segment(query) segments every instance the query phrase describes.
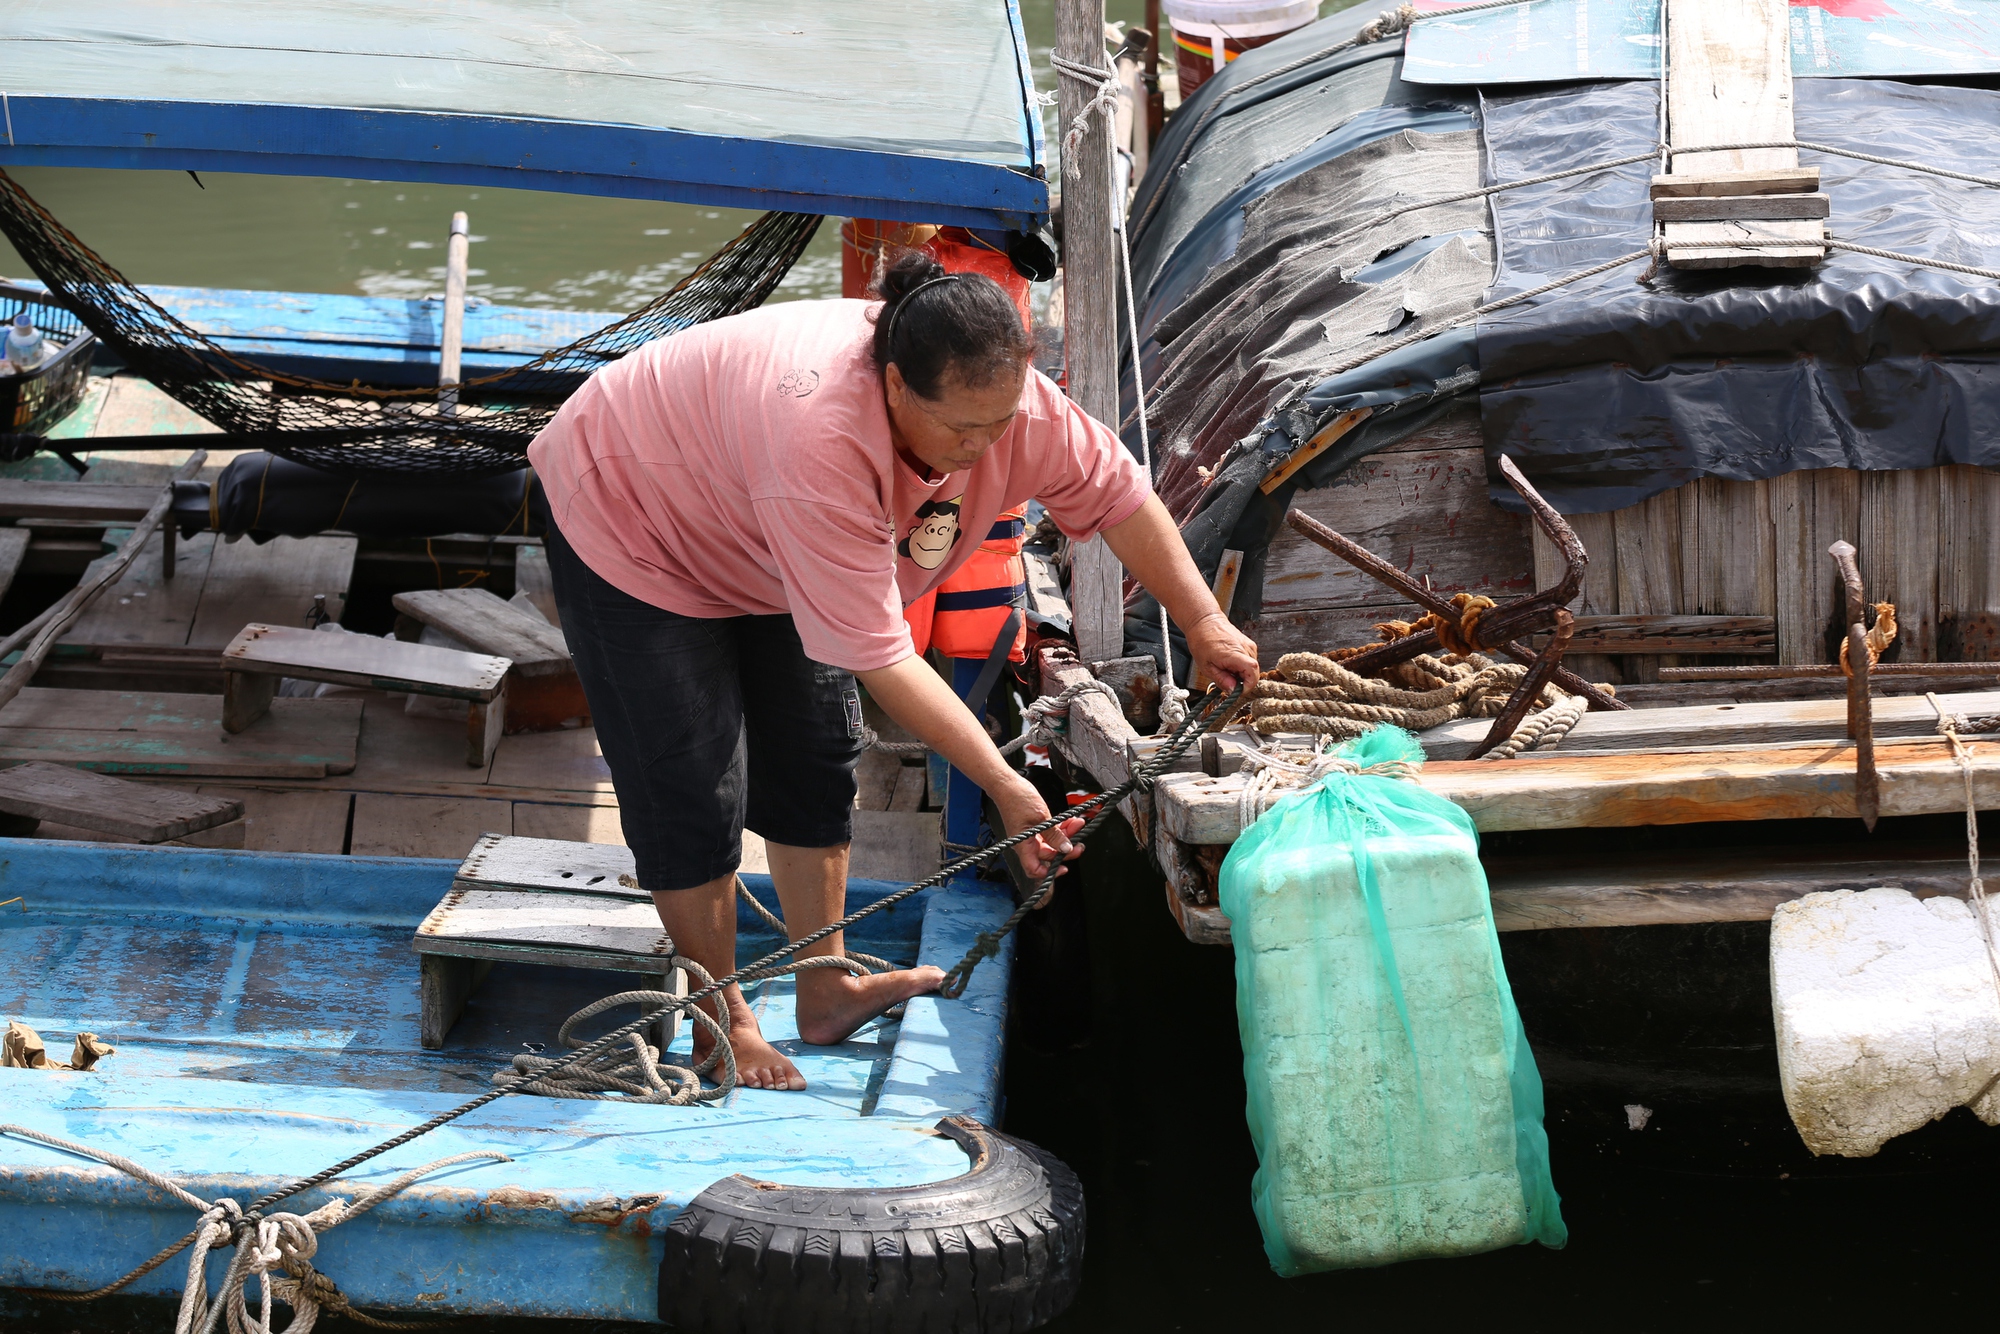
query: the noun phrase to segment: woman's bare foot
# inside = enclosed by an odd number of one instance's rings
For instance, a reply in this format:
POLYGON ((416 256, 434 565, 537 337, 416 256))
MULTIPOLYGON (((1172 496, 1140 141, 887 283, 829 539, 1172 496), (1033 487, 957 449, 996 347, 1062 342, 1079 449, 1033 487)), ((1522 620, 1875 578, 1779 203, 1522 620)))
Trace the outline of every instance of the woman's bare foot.
POLYGON ((801 1039, 816 1046, 839 1043, 880 1013, 910 998, 936 991, 944 980, 944 971, 934 966, 926 966, 859 977, 831 968, 808 969, 795 975, 797 990, 797 1023, 801 1039))
MULTIPOLYGON (((791 1061, 763 1038, 755 1015, 736 987, 730 987, 728 994, 731 1043, 735 1058, 738 1083, 744 1087, 778 1091, 798 1091, 807 1088, 807 1080, 791 1061)), ((695 1020, 694 1025, 694 1058, 697 1065, 707 1058, 715 1043, 706 1026, 695 1020)), ((723 1073, 719 1067, 708 1076, 715 1080, 723 1073)))

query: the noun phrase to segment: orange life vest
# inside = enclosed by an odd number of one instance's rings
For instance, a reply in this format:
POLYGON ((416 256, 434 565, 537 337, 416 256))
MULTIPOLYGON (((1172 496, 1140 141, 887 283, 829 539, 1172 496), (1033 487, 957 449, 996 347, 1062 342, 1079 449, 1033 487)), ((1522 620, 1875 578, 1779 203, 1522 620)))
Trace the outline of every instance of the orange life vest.
MULTIPOLYGON (((932 647, 948 658, 985 659, 992 651, 1013 609, 1025 601, 1025 569, 1020 555, 1025 535, 1025 506, 999 515, 979 549, 937 588, 906 607, 905 616, 919 654, 932 647)), ((1018 623, 1008 657, 1015 662, 1025 661, 1026 618, 1018 623)))

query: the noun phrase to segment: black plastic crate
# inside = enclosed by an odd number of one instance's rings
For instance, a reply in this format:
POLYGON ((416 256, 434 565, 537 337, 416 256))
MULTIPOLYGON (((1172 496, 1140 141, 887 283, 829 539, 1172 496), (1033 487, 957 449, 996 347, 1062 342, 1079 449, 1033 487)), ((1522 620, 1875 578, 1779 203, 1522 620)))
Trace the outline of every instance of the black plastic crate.
POLYGON ((78 407, 83 399, 96 340, 76 316, 41 291, 0 283, 0 339, 18 314, 25 310, 51 345, 62 344, 57 353, 27 373, 14 373, 0 368, 0 433, 40 437, 78 407))

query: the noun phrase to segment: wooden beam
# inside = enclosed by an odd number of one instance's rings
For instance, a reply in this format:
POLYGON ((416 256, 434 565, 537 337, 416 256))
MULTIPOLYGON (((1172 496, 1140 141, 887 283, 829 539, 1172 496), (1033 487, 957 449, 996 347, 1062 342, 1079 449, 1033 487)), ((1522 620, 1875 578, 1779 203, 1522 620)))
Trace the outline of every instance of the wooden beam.
MULTIPOLYGON (((1667 0, 1668 117, 1670 142, 1678 147, 1794 139, 1788 0, 1667 0)), ((1716 268, 1736 266, 1807 267, 1824 258, 1824 227, 1817 219, 1668 222, 1664 228, 1668 262, 1676 268, 1716 268), (1733 248, 1728 242, 1767 242, 1733 248)), ((1676 154, 1669 163, 1670 176, 1797 169, 1795 148, 1676 154)))
MULTIPOLYGON (((1651 750, 1685 750, 1729 746, 1772 746, 1811 741, 1838 742, 1846 737, 1845 699, 1832 699, 1736 704, 1724 703, 1585 714, 1561 743, 1560 754, 1596 754, 1651 750)), ((1874 700, 1874 734, 1880 740, 1933 737, 1936 733, 1936 715, 1926 700, 1916 696, 1874 700)), ((1491 720, 1469 717, 1441 725, 1418 736, 1428 757, 1435 760, 1462 760, 1484 736, 1491 720)), ((2000 712, 2000 692, 1951 694, 1940 699, 1948 714, 1983 717, 2000 712)))
MULTIPOLYGON (((1863 844, 1855 848, 1785 849, 1777 856, 1731 851, 1662 856, 1654 851, 1626 856, 1484 857, 1495 924, 1501 932, 1769 920, 1777 906, 1815 892, 1888 886, 1903 888, 1920 898, 1967 895, 1965 855, 1956 849, 1922 845, 1903 847, 1863 844)), ((1230 945, 1229 922, 1219 909, 1169 899, 1169 908, 1189 939, 1196 944, 1230 945)))
POLYGON ((1652 178, 1650 193, 1654 201, 1705 196, 1715 197, 1730 196, 1797 194, 1816 192, 1821 184, 1818 167, 1792 167, 1759 170, 1700 173, 1690 171, 1669 175, 1657 175, 1652 178))
POLYGON ((1372 407, 1361 407, 1338 415, 1318 431, 1304 444, 1296 448, 1288 458, 1270 473, 1260 485, 1260 489, 1265 495, 1274 492, 1300 470, 1372 415, 1372 407))
POLYGON ((1659 199, 1654 202, 1654 218, 1661 222, 1704 222, 1746 219, 1824 219, 1830 216, 1830 197, 1823 193, 1805 194, 1726 196, 1701 196, 1659 199))
POLYGON ((1776 652, 1776 619, 1770 616, 1668 615, 1577 616, 1568 652, 1606 654, 1719 654, 1770 655, 1776 652))
MULTIPOLYGON (((1844 741, 1808 749, 1524 757, 1504 762, 1432 762, 1422 770, 1421 785, 1467 810, 1481 831, 1658 825, 1744 820, 1855 817, 1853 745, 1844 741)), ((1914 740, 1884 748, 1877 756, 1883 816, 1963 812, 1964 782, 1945 742, 1914 740)), ((1232 843, 1240 830, 1238 805, 1244 778, 1170 773, 1154 786, 1155 816, 1166 834, 1189 843, 1232 843)), ((2000 743, 1973 744, 1975 798, 1981 810, 2000 807, 2000 743)))
MULTIPOLYGON (((1075 151, 1062 150, 1064 353, 1067 393, 1085 412, 1115 430, 1119 421, 1117 284, 1118 262, 1112 223, 1111 139, 1105 116, 1093 111, 1075 151)), ((1070 598, 1076 641, 1085 661, 1105 660, 1123 656, 1123 570, 1100 537, 1071 548, 1070 598)), ((1055 55, 1099 71, 1107 67, 1102 0, 1057 0, 1055 55)), ((1095 96, 1095 88, 1074 77, 1058 77, 1058 136, 1062 136, 1095 96)))

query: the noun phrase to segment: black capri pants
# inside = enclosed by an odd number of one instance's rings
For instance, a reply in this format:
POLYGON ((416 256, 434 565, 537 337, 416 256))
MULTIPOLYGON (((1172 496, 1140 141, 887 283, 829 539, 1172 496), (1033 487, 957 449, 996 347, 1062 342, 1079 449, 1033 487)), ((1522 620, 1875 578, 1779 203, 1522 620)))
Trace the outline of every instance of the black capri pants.
POLYGON ((551 524, 545 540, 561 622, 614 784, 626 841, 635 855, 639 885, 650 891, 672 891, 706 884, 738 869, 745 826, 771 842, 809 849, 848 843, 856 788, 853 768, 864 747, 860 695, 850 672, 809 660, 789 614, 695 619, 653 606, 621 591, 590 570, 551 524))

